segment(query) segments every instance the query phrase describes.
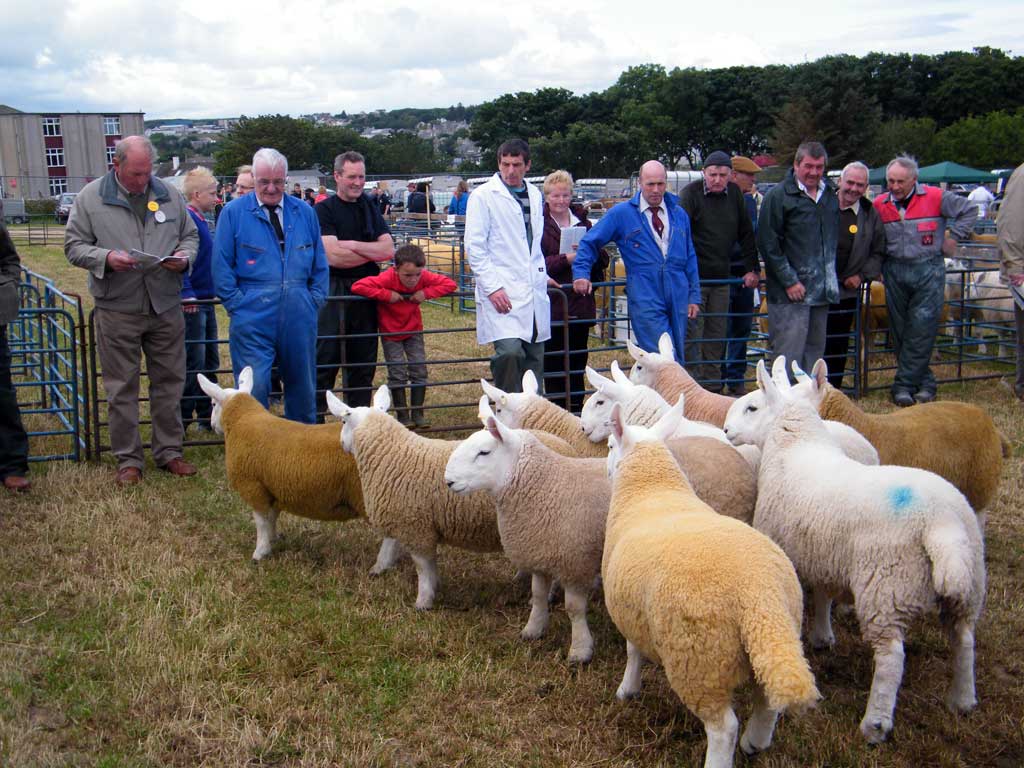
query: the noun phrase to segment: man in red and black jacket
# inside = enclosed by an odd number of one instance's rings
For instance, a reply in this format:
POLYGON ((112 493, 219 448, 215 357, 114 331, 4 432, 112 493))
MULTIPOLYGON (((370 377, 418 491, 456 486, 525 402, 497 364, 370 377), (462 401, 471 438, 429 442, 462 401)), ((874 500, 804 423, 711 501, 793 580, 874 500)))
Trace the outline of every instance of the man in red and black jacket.
POLYGON ((899 156, 888 163, 886 174, 888 191, 873 201, 886 233, 886 254, 882 266, 887 306, 897 359, 897 369, 891 392, 893 402, 902 407, 935 400, 937 385, 929 363, 938 329, 944 299, 945 271, 943 255, 954 255, 957 242, 970 236, 977 214, 977 208, 973 203, 950 192, 919 184, 917 163, 911 157, 899 156))

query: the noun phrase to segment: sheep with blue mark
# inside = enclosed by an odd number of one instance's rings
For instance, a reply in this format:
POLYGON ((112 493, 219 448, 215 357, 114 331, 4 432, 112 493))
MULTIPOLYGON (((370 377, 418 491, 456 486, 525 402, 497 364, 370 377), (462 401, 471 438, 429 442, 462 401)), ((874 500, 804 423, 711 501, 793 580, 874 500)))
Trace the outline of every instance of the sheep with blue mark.
POLYGON ((761 361, 756 374, 772 421, 763 438, 754 526, 777 542, 791 559, 804 585, 814 589, 815 617, 811 640, 816 645, 830 645, 834 640, 827 612, 832 597, 851 592, 862 636, 873 648, 875 665, 871 690, 860 730, 870 744, 884 741, 892 729, 896 699, 904 671, 904 635, 912 621, 937 609, 953 650, 953 678, 945 703, 953 711, 965 712, 977 705, 974 672, 974 629, 983 605, 986 580, 982 536, 977 519, 963 494, 939 475, 912 467, 863 465, 847 457, 825 429, 813 406, 804 398, 774 384, 761 361))

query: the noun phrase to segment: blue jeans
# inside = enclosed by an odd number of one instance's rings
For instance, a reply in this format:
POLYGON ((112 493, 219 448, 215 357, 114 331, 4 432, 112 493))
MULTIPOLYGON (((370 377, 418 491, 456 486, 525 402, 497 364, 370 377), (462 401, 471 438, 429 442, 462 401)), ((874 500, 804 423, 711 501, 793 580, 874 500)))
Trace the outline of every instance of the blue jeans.
POLYGON ((726 334, 727 341, 725 355, 726 361, 722 366, 722 378, 725 385, 731 388, 742 385, 747 376, 747 342, 752 330, 754 289, 745 287, 742 283, 732 283, 730 288, 726 334))
POLYGON ((182 424, 186 427, 194 419, 209 428, 212 405, 209 399, 202 391, 198 382, 197 374, 202 373, 211 380, 216 381, 216 372, 220 366, 218 346, 218 332, 214 305, 199 305, 196 312, 184 312, 185 326, 186 375, 181 405, 182 424))

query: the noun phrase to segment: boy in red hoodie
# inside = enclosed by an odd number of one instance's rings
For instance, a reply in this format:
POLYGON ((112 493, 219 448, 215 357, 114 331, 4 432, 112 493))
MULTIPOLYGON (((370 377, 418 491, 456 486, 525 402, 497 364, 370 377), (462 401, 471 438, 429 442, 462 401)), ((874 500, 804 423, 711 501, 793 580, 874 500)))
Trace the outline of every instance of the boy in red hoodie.
POLYGON ((447 295, 458 289, 456 283, 448 277, 425 270, 426 259, 423 250, 415 245, 406 245, 397 249, 394 259, 395 266, 378 275, 362 278, 352 285, 352 292, 378 301, 378 319, 385 359, 388 365, 388 383, 398 420, 407 426, 414 426, 418 429, 428 427, 423 410, 427 378, 422 319, 420 305, 423 301, 447 295), (405 388, 407 381, 411 388, 411 421, 407 405, 405 388))

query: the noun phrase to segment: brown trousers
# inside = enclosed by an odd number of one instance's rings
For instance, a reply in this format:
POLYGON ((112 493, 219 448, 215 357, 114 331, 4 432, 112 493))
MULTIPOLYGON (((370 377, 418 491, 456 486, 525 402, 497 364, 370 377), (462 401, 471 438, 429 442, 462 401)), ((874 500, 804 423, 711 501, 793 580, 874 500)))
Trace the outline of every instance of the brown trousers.
POLYGON ((152 455, 157 466, 163 466, 174 458, 182 456, 183 430, 179 406, 184 386, 186 363, 184 340, 184 318, 179 305, 159 314, 130 314, 96 308, 95 321, 101 371, 108 401, 110 444, 119 468, 130 467, 143 468, 144 463, 142 439, 139 430, 139 401, 141 357, 144 352, 149 380, 149 391, 152 426, 152 455))

